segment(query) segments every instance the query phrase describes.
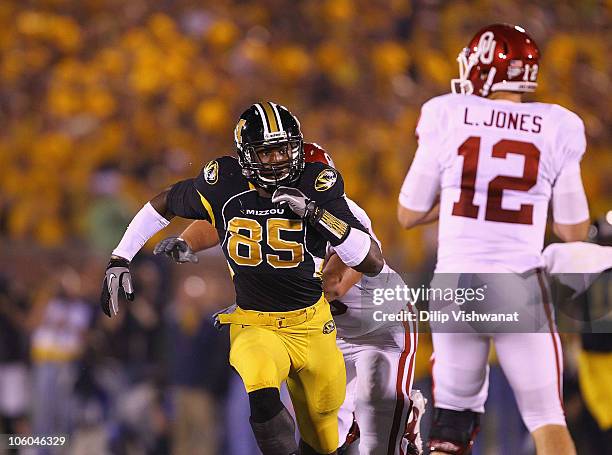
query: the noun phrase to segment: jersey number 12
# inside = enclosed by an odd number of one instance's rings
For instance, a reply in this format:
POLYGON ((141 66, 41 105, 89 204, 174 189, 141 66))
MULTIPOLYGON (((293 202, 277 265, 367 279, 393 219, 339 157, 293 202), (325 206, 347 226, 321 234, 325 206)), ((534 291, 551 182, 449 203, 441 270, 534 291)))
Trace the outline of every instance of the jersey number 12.
MULTIPOLYGON (((488 187, 485 220, 499 222, 530 225, 533 223, 533 204, 522 204, 518 210, 502 209, 503 190, 528 191, 537 183, 540 152, 534 144, 526 142, 504 139, 496 143, 492 149, 492 158, 506 158, 508 154, 524 155, 524 162, 523 175, 519 177, 499 175, 490 181, 488 187)), ((458 154, 464 157, 461 182, 461 191, 459 200, 453 206, 452 215, 477 219, 480 207, 474 203, 475 186, 480 148, 480 137, 471 136, 458 148, 458 154)))

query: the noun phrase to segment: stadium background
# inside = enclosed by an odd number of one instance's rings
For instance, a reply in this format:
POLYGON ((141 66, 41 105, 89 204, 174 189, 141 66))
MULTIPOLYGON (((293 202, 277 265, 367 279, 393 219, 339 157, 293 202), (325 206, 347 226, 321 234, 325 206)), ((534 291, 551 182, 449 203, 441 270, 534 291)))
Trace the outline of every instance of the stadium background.
MULTIPOLYGON (((241 111, 253 102, 268 99, 288 106, 301 120, 305 139, 325 146, 344 175, 348 194, 369 212, 389 262, 402 271, 427 274, 431 269, 435 247, 435 227, 402 233, 395 219, 396 196, 415 149, 414 128, 422 102, 449 89, 449 79, 457 74, 456 55, 478 28, 491 22, 519 23, 535 38, 543 54, 535 100, 568 106, 585 120, 589 147, 583 163, 583 175, 593 218, 612 209, 612 61, 611 1, 470 1, 329 0, 317 1, 74 0, 0 1, 0 245, 3 254, 0 275, 0 433, 70 432, 74 453, 167 453, 178 444, 175 453, 248 453, 252 446, 244 391, 226 366, 227 339, 210 328, 208 314, 232 302, 233 292, 220 252, 205 253, 199 266, 174 266, 149 254, 156 241, 185 227, 178 221, 149 243, 134 263, 137 298, 116 321, 100 317, 97 300, 106 260, 132 216, 148 199, 173 181, 194 176, 208 159, 233 152, 233 126, 241 111)), ((492 394, 478 453, 531 453, 503 377, 493 367, 492 394)), ((581 454, 597 440, 596 426, 582 402, 576 377, 576 339, 566 335, 566 412, 581 454)), ((429 342, 422 337, 416 376, 421 387, 427 387, 429 342)))

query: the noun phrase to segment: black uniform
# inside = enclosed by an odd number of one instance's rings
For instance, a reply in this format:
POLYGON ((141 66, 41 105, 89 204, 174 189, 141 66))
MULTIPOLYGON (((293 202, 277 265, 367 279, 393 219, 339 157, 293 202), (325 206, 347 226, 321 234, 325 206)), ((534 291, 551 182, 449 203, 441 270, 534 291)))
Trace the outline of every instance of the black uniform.
MULTIPOLYGON (((237 305, 244 309, 263 311, 290 311, 311 306, 319 300, 322 293, 321 272, 327 242, 315 228, 297 216, 288 208, 277 208, 269 198, 261 197, 255 188, 243 175, 237 159, 225 155, 208 163, 197 177, 176 183, 171 189, 167 199, 169 209, 178 216, 191 219, 203 219, 211 222, 218 232, 222 248, 232 272, 237 296, 237 305)), ((307 163, 300 178, 293 186, 299 189, 310 199, 353 228, 368 232, 351 212, 344 198, 344 185, 341 175, 334 169, 321 163, 307 163)))

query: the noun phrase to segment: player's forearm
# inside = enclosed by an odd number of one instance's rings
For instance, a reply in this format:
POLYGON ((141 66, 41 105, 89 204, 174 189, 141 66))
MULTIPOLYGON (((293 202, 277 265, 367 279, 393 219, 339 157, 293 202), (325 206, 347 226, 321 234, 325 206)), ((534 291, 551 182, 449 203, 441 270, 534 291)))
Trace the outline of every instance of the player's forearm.
POLYGON ((345 264, 358 272, 371 276, 377 275, 382 269, 384 265, 384 260, 378 243, 374 241, 369 234, 354 227, 349 226, 347 223, 330 214, 327 210, 323 210, 324 214, 318 220, 313 223, 319 232, 323 234, 328 241, 334 245, 334 249, 336 253, 345 264))
POLYGON ((323 290, 328 301, 339 299, 347 293, 349 289, 361 279, 362 274, 347 266, 341 261, 337 254, 332 254, 327 261, 323 271, 323 290))
MULTIPOLYGON (((372 276, 378 275, 384 266, 384 259, 378 243, 366 232, 348 224, 347 222, 337 217, 325 209, 315 207, 313 214, 309 221, 326 240, 332 245, 336 254, 344 264, 357 272, 372 276)), ((355 220, 355 223, 359 224, 359 220, 355 220)), ((346 217, 346 213, 342 214, 346 217)))
POLYGON ((439 203, 437 203, 428 211, 417 211, 409 209, 398 203, 397 216, 399 224, 405 229, 410 229, 419 225, 427 224, 438 220, 439 214, 439 203))
POLYGON ((440 208, 439 203, 438 201, 432 208, 425 216, 420 222, 421 225, 428 224, 437 221, 439 217, 439 212, 440 208))
POLYGON ((151 237, 168 225, 170 220, 174 215, 169 212, 166 201, 167 190, 158 195, 146 204, 142 208, 131 221, 117 247, 113 251, 111 255, 131 261, 138 252, 151 237))
POLYGON ((318 206, 315 200, 308 199, 299 189, 286 187, 279 187, 272 196, 272 203, 286 205, 295 213, 302 218, 306 219, 318 232, 323 238, 333 246, 336 253, 346 265, 360 272, 370 275, 376 275, 382 270, 384 263, 380 249, 377 243, 373 241, 371 237, 350 210, 344 198, 338 197, 329 201, 324 206, 318 206))
POLYGON ((368 233, 353 227, 335 217, 325 210, 325 215, 313 223, 319 232, 334 246, 334 250, 342 262, 356 271, 363 273, 369 276, 374 276, 381 272, 384 265, 384 260, 379 246, 368 233))
POLYGON ((345 295, 349 288, 345 289, 341 287, 342 283, 342 277, 337 275, 333 275, 323 279, 323 289, 325 297, 328 302, 338 299, 345 295))
POLYGON ((220 241, 217 230, 207 221, 199 220, 190 224, 180 235, 180 236, 195 253, 212 247, 218 245, 220 241))
POLYGON ((352 267, 353 270, 360 272, 368 276, 375 276, 379 274, 382 270, 384 266, 384 259, 378 243, 370 237, 370 245, 369 250, 365 258, 357 265, 352 267))
POLYGON ((587 237, 590 224, 590 220, 586 218, 583 222, 574 224, 567 224, 553 223, 553 230, 556 236, 560 238, 563 242, 569 242, 584 241, 587 237))

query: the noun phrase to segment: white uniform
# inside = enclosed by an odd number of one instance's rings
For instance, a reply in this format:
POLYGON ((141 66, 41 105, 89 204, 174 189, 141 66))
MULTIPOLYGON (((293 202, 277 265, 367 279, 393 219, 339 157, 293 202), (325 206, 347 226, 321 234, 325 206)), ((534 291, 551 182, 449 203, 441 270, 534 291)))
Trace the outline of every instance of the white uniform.
POLYGON ((569 243, 555 243, 548 246, 543 252, 543 258, 547 269, 549 273, 557 275, 557 279, 562 283, 570 287, 579 293, 584 292, 599 276, 603 272, 612 268, 612 247, 599 245, 585 242, 571 242, 569 243))
MULTIPOLYGON (((383 271, 375 277, 364 276, 339 300, 349 308, 344 314, 334 316, 338 333, 338 345, 344 355, 347 377, 346 399, 339 412, 339 429, 340 443, 344 442, 355 417, 360 429, 359 454, 400 454, 402 440, 406 427, 410 405, 409 397, 413 378, 415 356, 417 344, 416 322, 382 322, 374 320, 376 311, 388 314, 397 313, 406 308, 406 302, 402 300, 385 301, 383 305, 375 305, 373 297, 374 290, 392 288, 405 285, 401 277, 386 265, 383 271)), ((356 203, 347 198, 350 209, 356 217, 377 241, 368 216, 356 203)))
POLYGON ((588 211, 580 179, 579 164, 586 147, 583 122, 575 114, 557 105, 541 103, 518 103, 472 96, 449 94, 434 98, 423 105, 417 129, 419 146, 400 195, 400 203, 411 210, 425 211, 431 207, 437 191, 441 189, 438 259, 436 272, 451 272, 505 270, 520 272, 544 265, 541 258, 549 199, 553 198, 553 213, 555 221, 562 224, 574 224, 588 219, 588 211))
MULTIPOLYGON (((545 424, 565 424, 561 401, 562 352, 550 305, 547 284, 539 268, 543 266, 542 251, 549 200, 553 201, 553 217, 558 224, 575 224, 588 219, 588 209, 581 180, 579 163, 586 147, 583 123, 575 114, 557 105, 538 103, 518 103, 472 96, 450 94, 437 97, 424 104, 417 129, 419 146, 400 195, 400 204, 414 211, 428 211, 440 192, 438 257, 433 287, 441 283, 459 288, 473 286, 477 283, 488 286, 485 298, 477 309, 482 312, 518 309, 535 313, 533 333, 526 333, 525 326, 514 329, 509 325, 486 329, 467 322, 454 323, 448 331, 440 324, 432 324, 434 350, 433 369, 435 407, 483 412, 487 393, 489 343, 493 340, 502 367, 514 391, 524 421, 530 432, 545 424)), ((430 309, 458 309, 456 304, 430 300, 430 309)))

